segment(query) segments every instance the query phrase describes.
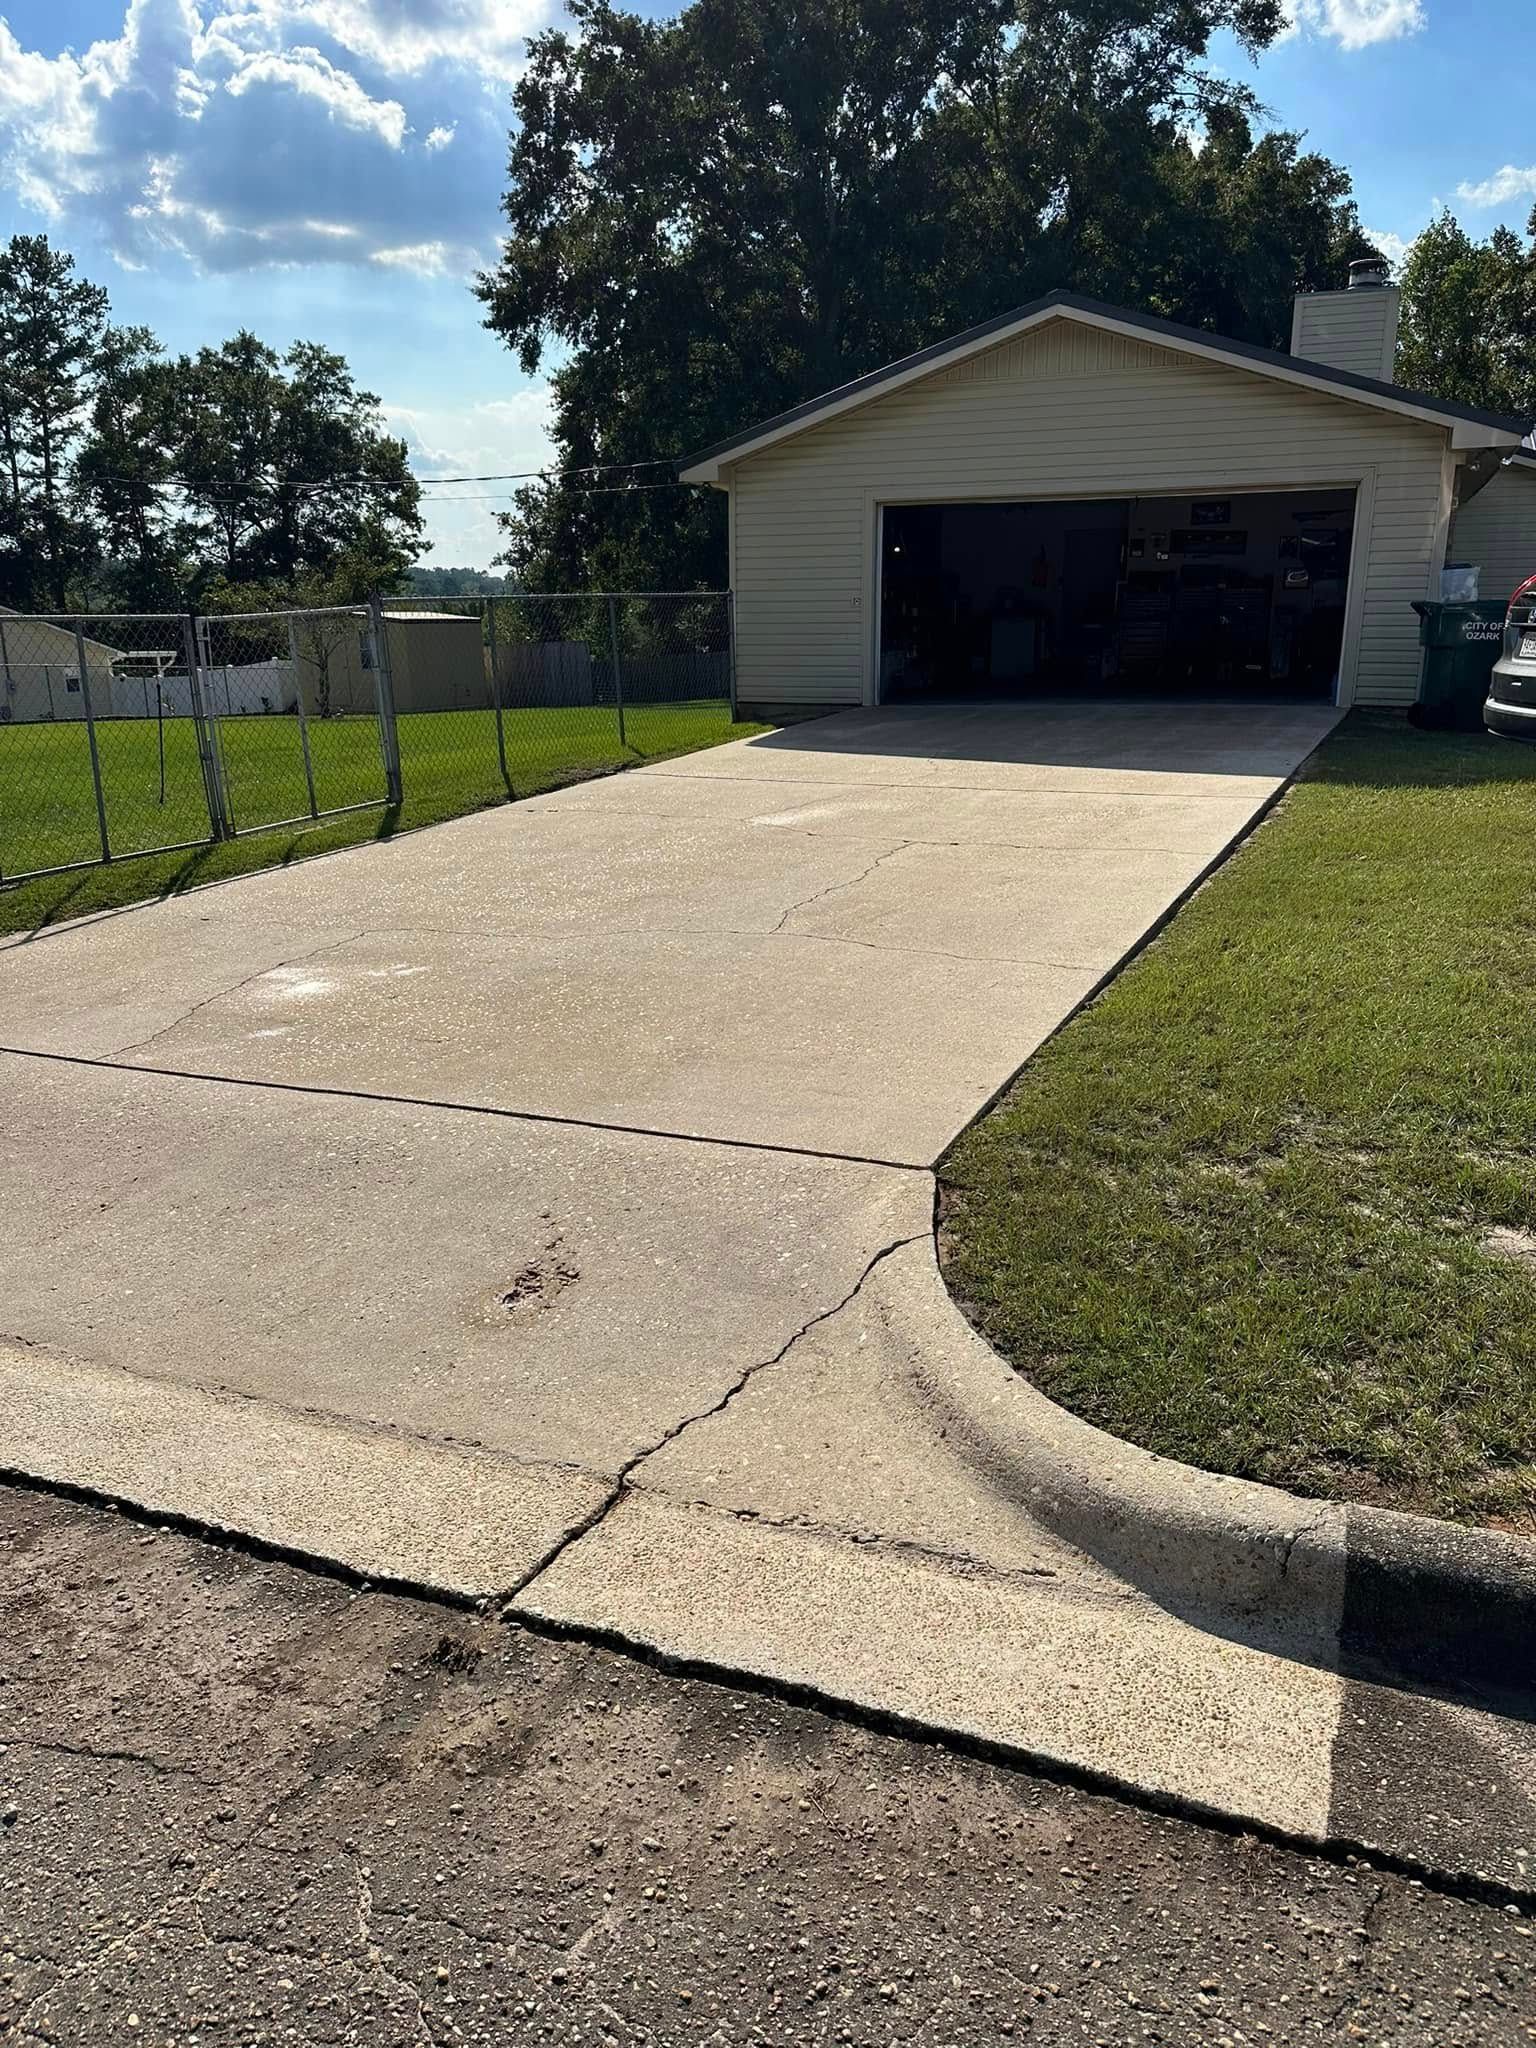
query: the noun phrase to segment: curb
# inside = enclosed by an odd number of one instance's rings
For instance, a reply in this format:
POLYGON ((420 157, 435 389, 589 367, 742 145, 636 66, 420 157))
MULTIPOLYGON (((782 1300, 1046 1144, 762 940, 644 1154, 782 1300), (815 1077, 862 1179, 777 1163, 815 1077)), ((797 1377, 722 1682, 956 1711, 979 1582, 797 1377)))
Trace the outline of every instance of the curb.
POLYGON ((1504 1707, 1536 1701, 1536 1546, 1520 1538, 1381 1509, 1303 1498, 1257 1482, 1213 1474, 1133 1446, 1063 1409, 1014 1370, 971 1325, 947 1289, 932 1238, 921 1247, 923 1279, 896 1310, 918 1389, 948 1435, 1000 1492, 1010 1495, 1049 1528, 1181 1619, 1259 1648, 1381 1683, 1496 1696, 1504 1707))
POLYGON ((0 1480, 120 1509, 204 1538, 237 1540, 259 1553, 371 1586, 468 1606, 500 1598, 534 1572, 608 1499, 612 1482, 593 1472, 513 1460, 464 1444, 432 1440, 189 1384, 151 1380, 120 1368, 85 1364, 45 1349, 0 1340, 0 1480))

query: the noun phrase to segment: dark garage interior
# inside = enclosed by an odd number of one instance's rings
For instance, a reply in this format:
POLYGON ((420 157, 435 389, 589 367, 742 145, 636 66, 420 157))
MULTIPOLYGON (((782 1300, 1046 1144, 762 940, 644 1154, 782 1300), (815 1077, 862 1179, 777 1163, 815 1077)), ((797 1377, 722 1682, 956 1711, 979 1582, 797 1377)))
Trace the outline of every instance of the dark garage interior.
POLYGON ((1248 697, 1277 701, 1327 700, 1334 696, 1342 644, 1354 507, 1352 490, 1097 500, 887 505, 883 511, 880 680, 882 700, 1070 694, 1248 697))

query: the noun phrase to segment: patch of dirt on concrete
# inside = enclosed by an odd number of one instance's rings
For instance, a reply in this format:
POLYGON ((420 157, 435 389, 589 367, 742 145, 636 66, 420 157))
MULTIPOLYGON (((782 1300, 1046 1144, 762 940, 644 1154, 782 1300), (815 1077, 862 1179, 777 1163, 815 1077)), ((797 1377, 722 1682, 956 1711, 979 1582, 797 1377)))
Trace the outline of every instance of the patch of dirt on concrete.
POLYGON ((562 1251, 563 1232, 551 1224, 545 1242, 539 1254, 522 1267, 507 1287, 497 1290, 492 1300, 490 1314, 492 1320, 544 1311, 581 1278, 579 1265, 562 1251))

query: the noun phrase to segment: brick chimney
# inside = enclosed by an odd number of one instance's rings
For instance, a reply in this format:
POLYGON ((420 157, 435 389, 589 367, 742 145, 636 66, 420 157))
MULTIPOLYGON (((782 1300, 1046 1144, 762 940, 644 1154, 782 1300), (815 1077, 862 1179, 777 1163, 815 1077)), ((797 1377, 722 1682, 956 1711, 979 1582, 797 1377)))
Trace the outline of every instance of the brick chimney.
POLYGON ((1353 260, 1349 267, 1349 283, 1347 289, 1303 294, 1295 298, 1290 352, 1297 357, 1382 380, 1392 381, 1401 292, 1389 282, 1389 266, 1380 257, 1353 260))

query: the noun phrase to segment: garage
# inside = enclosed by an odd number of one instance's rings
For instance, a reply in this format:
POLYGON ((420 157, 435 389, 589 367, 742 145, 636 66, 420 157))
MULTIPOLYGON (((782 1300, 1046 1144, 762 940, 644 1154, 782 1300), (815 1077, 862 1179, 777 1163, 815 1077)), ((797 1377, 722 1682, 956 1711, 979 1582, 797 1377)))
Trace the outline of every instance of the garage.
POLYGON ((1167 694, 1288 701, 1332 701, 1341 663, 1355 505, 1352 490, 1092 500, 895 504, 881 508, 880 701, 1044 695, 1167 694))
POLYGON ((1493 559, 1506 511, 1478 520, 1479 494, 1520 458, 1528 423, 1414 391, 1392 382, 1399 296, 1378 262, 1354 263, 1348 287, 1298 297, 1289 351, 1261 346, 1057 291, 767 419, 689 460, 680 478, 728 493, 738 701, 746 713, 780 720, 838 706, 950 700, 1067 698, 1400 705, 1414 701, 1421 659, 1414 602, 1437 595, 1447 560, 1493 559))

